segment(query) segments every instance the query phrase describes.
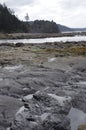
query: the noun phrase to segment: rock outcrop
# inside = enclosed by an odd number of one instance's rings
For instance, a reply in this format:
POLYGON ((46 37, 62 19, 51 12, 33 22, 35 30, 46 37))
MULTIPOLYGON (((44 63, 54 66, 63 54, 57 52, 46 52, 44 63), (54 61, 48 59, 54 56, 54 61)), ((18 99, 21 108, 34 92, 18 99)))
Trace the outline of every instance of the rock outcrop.
MULTIPOLYGON (((4 129, 11 130, 70 130, 71 122, 71 118, 68 116, 72 107, 74 108, 79 109, 82 111, 86 112, 86 67, 85 59, 81 60, 81 58, 77 58, 77 64, 75 58, 70 59, 62 58, 64 62, 58 63, 58 61, 60 62, 59 58, 56 58, 56 60, 52 62, 49 62, 43 63, 43 67, 39 66, 31 66, 25 65, 5 66, 1 66, 0 71, 0 130, 6 130, 4 129), (6 128, 9 127, 8 129, 6 128)), ((85 121, 84 116, 82 116, 83 120, 83 122, 79 123, 76 128, 71 130, 77 130, 79 125, 86 122, 85 121)), ((75 128, 75 122, 72 127, 75 128)), ((74 115, 73 110, 71 114, 71 116, 73 112, 74 115)), ((78 118, 75 119, 78 120, 78 118)), ((84 112, 83 115, 85 114, 84 112)))
POLYGON ((67 116, 71 107, 71 98, 67 97, 61 97, 54 94, 50 94, 41 92, 38 92, 33 95, 32 99, 29 99, 25 101, 25 99, 23 100, 24 104, 24 106, 20 108, 18 112, 16 113, 15 118, 10 129, 15 130, 46 130, 70 130, 70 120, 67 116))

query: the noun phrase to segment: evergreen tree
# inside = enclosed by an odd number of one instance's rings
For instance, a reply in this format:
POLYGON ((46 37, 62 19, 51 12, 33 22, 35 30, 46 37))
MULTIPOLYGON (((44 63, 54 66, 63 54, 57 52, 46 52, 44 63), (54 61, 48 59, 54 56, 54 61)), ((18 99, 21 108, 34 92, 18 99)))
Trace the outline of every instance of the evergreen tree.
POLYGON ((5 4, 1 5, 0 3, 0 32, 9 32, 7 33, 14 32, 27 32, 27 28, 25 24, 18 19, 14 14, 14 13, 11 9, 7 8, 7 6, 5 4))

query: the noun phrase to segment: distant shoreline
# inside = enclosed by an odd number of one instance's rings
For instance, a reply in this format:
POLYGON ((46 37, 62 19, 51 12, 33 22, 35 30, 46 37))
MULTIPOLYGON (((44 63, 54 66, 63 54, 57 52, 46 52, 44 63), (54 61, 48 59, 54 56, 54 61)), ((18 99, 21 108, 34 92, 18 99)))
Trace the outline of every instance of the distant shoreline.
POLYGON ((64 33, 0 33, 0 39, 29 39, 33 38, 31 39, 40 38, 53 37, 61 37, 72 36, 79 35, 86 36, 86 32, 66 32, 64 33))

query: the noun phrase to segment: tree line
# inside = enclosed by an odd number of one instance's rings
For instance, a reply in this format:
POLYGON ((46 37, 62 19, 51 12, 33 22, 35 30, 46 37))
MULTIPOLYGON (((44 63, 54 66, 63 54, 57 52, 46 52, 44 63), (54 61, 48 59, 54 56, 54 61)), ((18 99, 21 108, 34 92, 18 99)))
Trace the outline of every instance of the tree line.
MULTIPOLYGON (((29 21, 24 22, 26 21, 21 21, 15 16, 13 11, 11 9, 7 8, 8 7, 4 4, 2 4, 4 5, 0 4, 0 32, 11 33, 18 32, 33 33, 58 33, 59 31, 58 25, 54 22, 53 21, 49 22, 51 21, 37 20, 31 22, 29 21)), ((29 19, 27 14, 26 19, 28 18, 29 19)))
POLYGON ((29 28, 31 33, 37 33, 35 32, 40 33, 58 33, 59 31, 59 29, 56 23, 52 21, 36 20, 32 22, 29 22, 29 28))
POLYGON ((27 28, 24 23, 17 18, 14 14, 15 13, 12 13, 11 9, 7 8, 7 6, 5 4, 3 5, 0 4, 0 32, 6 32, 10 33, 15 32, 27 32, 27 28))

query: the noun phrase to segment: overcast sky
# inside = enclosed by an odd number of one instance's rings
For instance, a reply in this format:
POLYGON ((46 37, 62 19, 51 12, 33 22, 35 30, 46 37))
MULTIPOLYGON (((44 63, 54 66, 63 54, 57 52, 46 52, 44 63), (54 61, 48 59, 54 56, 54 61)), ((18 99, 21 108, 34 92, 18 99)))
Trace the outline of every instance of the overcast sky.
POLYGON ((16 15, 17 15, 19 19, 24 20, 24 15, 25 17, 26 13, 28 13, 30 18, 30 21, 38 19, 41 20, 52 20, 56 22, 57 23, 65 25, 71 27, 86 27, 86 0, 0 0, 1 3, 6 3, 7 6, 14 10, 16 15))

